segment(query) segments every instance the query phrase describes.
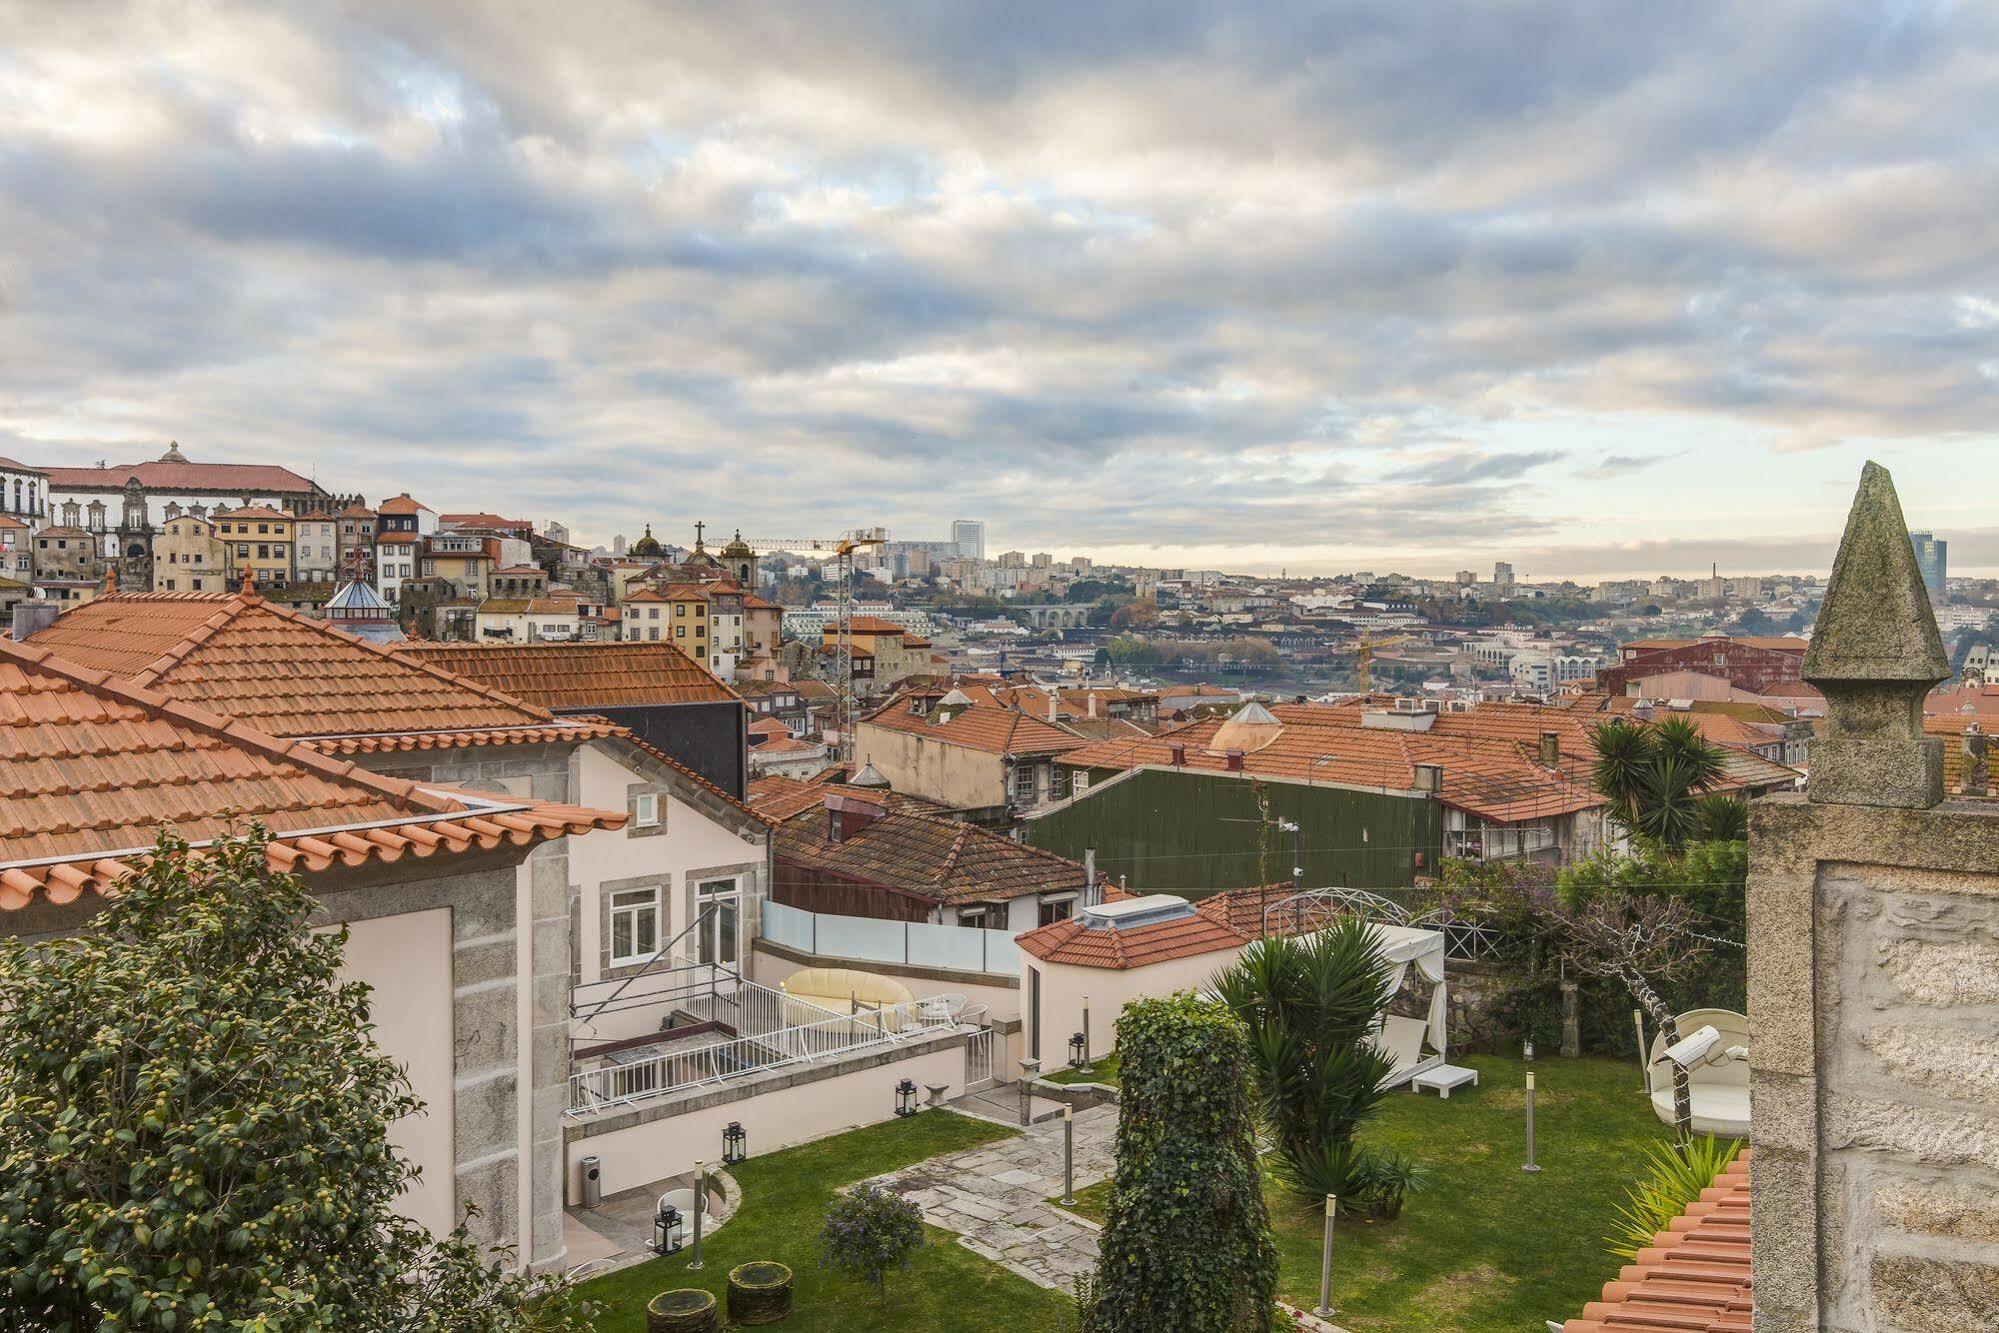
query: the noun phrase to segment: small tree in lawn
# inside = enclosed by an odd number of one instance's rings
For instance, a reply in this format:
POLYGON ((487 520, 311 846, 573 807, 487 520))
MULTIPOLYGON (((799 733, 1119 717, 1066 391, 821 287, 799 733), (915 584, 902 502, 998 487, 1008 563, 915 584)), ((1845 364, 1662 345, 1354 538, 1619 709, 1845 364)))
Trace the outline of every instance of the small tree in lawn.
MULTIPOLYGON (((1564 959, 1570 967, 1584 974, 1616 979, 1623 983, 1660 1032, 1679 1038, 1672 1010, 1658 992, 1657 982, 1685 973, 1706 951, 1707 945, 1697 929, 1697 918, 1682 899, 1614 893, 1595 896, 1551 909, 1564 937, 1564 959)), ((1672 1064, 1676 1136, 1682 1147, 1692 1138, 1691 1100, 1686 1070, 1672 1064)))
POLYGON ((439 1242, 391 1206, 417 1173, 387 1141, 391 1123, 420 1109, 400 1071, 372 1045, 367 988, 338 976, 346 932, 311 934, 305 924, 315 904, 296 878, 269 870, 266 835, 260 828, 198 852, 168 836, 85 933, 36 943, 0 940, 0 1304, 26 1328, 416 1330, 432 1333, 588 1328, 591 1310, 568 1302, 559 1283, 510 1275, 463 1232, 439 1242))
POLYGON ((1144 999, 1127 1005, 1116 1026, 1122 1066, 1115 1174, 1096 1277, 1083 1314, 1085 1330, 1142 1333, 1266 1333, 1272 1319, 1277 1257, 1264 1203, 1256 1153, 1249 1053, 1243 1025, 1222 1005, 1183 993, 1166 999, 1144 999))
POLYGON ((876 1285, 882 1305, 887 1305, 886 1278, 891 1270, 906 1269, 926 1238, 918 1206, 881 1186, 863 1182, 837 1195, 827 1209, 820 1237, 822 1264, 846 1275, 876 1285))

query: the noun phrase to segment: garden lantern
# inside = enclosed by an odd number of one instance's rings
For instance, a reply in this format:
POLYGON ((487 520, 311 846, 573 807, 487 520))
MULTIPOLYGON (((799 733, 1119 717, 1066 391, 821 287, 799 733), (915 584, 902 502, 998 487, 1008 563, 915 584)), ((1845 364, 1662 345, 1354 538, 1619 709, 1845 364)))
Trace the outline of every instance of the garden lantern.
POLYGON ((725 1149, 723 1160, 725 1164, 738 1163, 746 1159, 746 1133, 740 1123, 731 1121, 724 1130, 725 1149))
POLYGON ((652 1248, 656 1254, 664 1256, 680 1251, 684 1243, 684 1224, 680 1212, 662 1196, 654 1219, 652 1248))
POLYGON ((1070 1062, 1071 1067, 1079 1070, 1083 1068, 1087 1059, 1087 1040, 1084 1033, 1079 1031, 1073 1034, 1069 1042, 1070 1062))
POLYGON ((896 1085, 896 1107, 895 1114, 899 1117, 907 1117, 917 1114, 916 1106, 917 1086, 913 1080, 905 1078, 896 1085))

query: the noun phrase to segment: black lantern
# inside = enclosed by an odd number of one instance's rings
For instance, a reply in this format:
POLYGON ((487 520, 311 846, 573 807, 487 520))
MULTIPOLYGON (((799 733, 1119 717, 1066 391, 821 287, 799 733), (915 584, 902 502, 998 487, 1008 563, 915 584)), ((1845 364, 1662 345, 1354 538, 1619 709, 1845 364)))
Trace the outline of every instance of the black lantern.
POLYGON ((899 1117, 908 1117, 917 1114, 916 1100, 918 1088, 914 1081, 904 1077, 896 1086, 896 1107, 895 1114, 899 1117))
POLYGON ((739 1122, 729 1122, 724 1131, 725 1149, 723 1160, 725 1164, 733 1164, 745 1160, 746 1133, 739 1122))
POLYGON ((680 1251, 684 1244, 684 1224, 679 1210, 662 1198, 654 1219, 652 1248, 656 1254, 664 1256, 680 1251))
POLYGON ((1087 1062, 1087 1040, 1085 1034, 1079 1031, 1073 1034, 1069 1042, 1070 1064, 1073 1069, 1083 1069, 1087 1062))

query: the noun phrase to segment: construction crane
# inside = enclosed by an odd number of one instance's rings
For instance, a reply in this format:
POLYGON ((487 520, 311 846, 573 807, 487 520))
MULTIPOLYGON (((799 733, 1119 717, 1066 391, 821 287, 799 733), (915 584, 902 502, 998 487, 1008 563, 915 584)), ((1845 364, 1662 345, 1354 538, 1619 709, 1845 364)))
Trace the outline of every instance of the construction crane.
POLYGON ((1371 663, 1378 650, 1412 641, 1413 635, 1398 635, 1376 640, 1370 631, 1364 631, 1356 653, 1360 682, 1360 691, 1363 699, 1371 698, 1371 663))
POLYGON ((855 707, 852 647, 852 592, 855 552, 866 547, 885 545, 888 537, 885 528, 857 528, 832 538, 741 538, 746 544, 759 551, 782 551, 796 554, 813 553, 833 555, 836 566, 836 595, 839 663, 836 684, 836 722, 838 733, 838 763, 851 766, 853 758, 853 735, 855 707))

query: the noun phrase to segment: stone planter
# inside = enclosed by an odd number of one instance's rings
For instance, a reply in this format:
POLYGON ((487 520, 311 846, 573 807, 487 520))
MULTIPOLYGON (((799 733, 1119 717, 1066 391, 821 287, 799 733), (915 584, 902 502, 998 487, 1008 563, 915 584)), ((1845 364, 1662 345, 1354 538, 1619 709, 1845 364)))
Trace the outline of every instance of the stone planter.
POLYGON ((771 1261, 754 1261, 737 1266, 728 1274, 728 1313, 731 1324, 758 1325, 780 1321, 791 1314, 793 1274, 787 1265, 771 1261))
POLYGON ((649 1301, 646 1310, 646 1333, 718 1333, 720 1323, 717 1302, 713 1294, 702 1289, 676 1289, 660 1293, 649 1301))

